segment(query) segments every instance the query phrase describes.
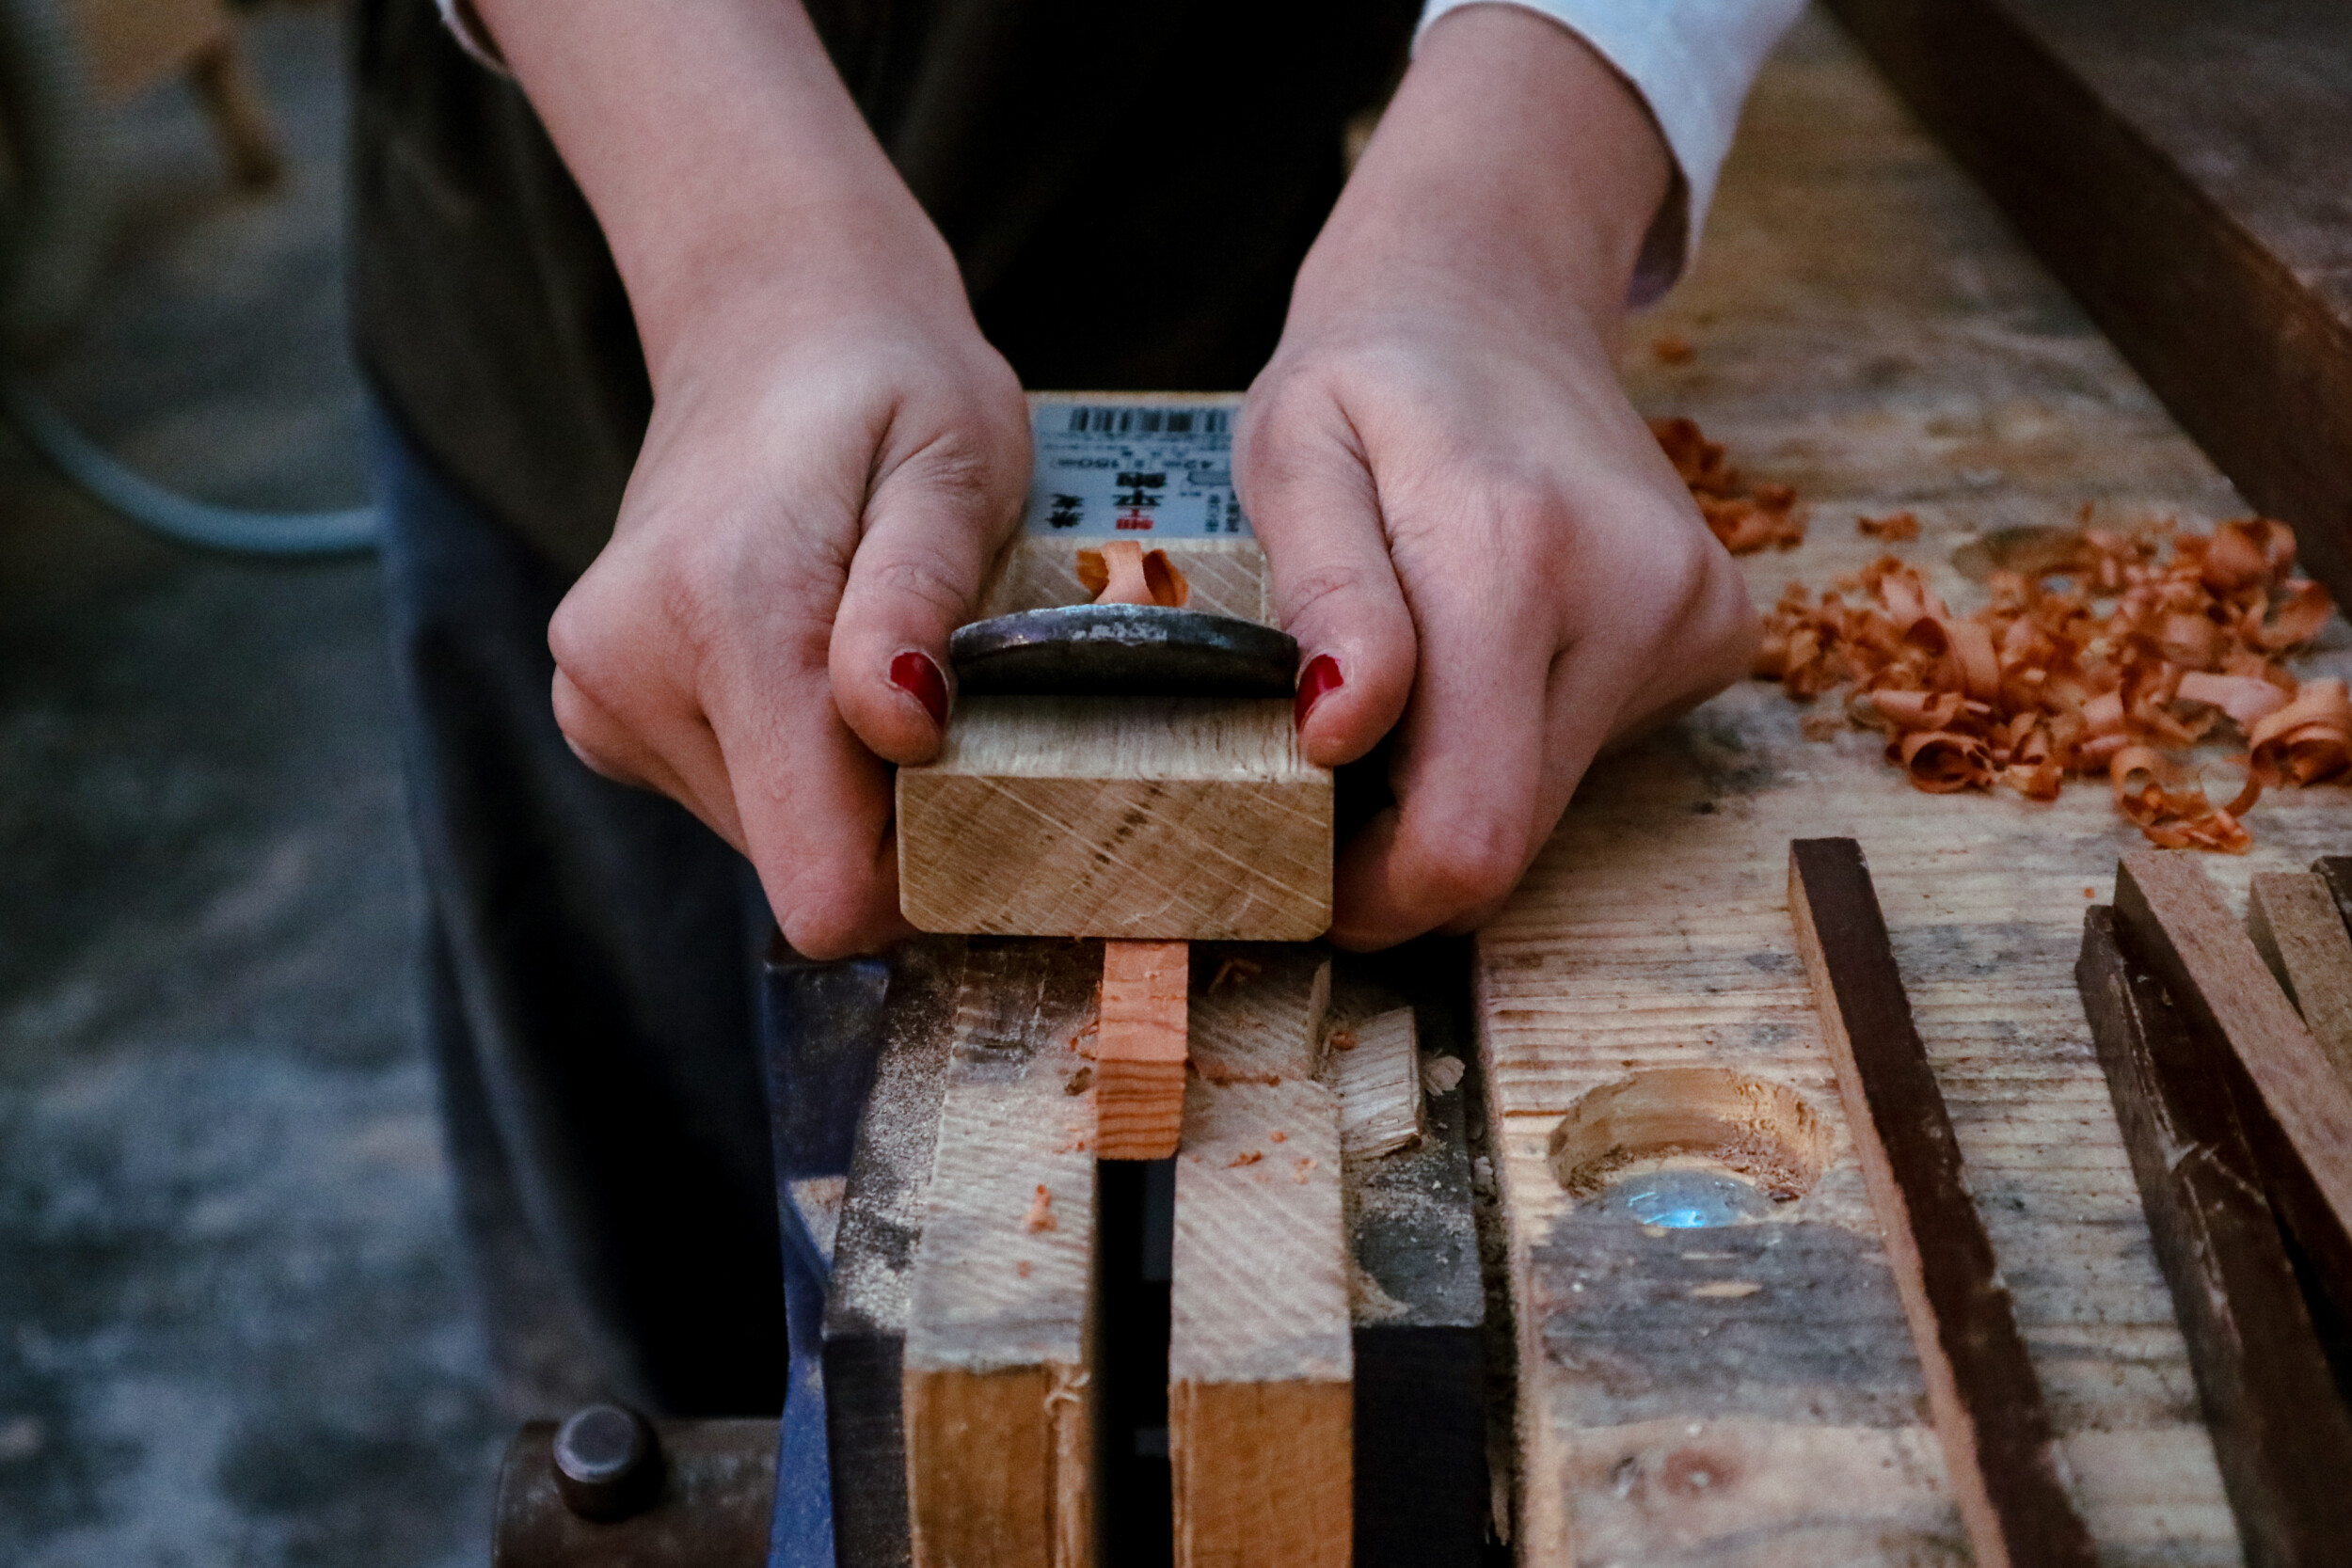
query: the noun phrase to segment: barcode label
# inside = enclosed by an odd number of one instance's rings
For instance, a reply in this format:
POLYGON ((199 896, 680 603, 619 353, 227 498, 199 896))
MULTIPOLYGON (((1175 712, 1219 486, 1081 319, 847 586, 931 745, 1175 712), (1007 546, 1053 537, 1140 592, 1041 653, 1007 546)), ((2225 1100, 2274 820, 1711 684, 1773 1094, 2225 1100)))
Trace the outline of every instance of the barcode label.
POLYGON ((1069 408, 1066 432, 1077 435, 1094 434, 1188 436, 1194 434, 1218 436, 1230 434, 1230 411, 1220 408, 1203 409, 1081 405, 1069 408))
POLYGON ((1244 537, 1251 532, 1233 494, 1232 470, 1232 420, 1240 399, 1176 404, 1040 401, 1033 404, 1034 477, 1024 528, 1033 533, 1062 537, 1244 537))

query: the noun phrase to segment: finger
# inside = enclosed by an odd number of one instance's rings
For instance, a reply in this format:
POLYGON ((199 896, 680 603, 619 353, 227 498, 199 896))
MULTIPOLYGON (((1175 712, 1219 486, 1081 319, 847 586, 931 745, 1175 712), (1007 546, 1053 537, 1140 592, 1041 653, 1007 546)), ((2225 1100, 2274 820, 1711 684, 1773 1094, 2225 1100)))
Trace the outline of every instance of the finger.
POLYGON ((1264 545, 1280 625, 1300 645, 1300 669, 1295 709, 1303 751, 1315 765, 1335 766, 1360 757, 1397 723, 1412 692, 1418 647, 1414 624, 1391 562, 1377 496, 1365 455, 1335 406, 1307 421, 1285 420, 1279 410, 1259 420, 1247 420, 1236 468, 1244 507, 1264 545))
POLYGON ((1377 816, 1343 851, 1335 869, 1334 942, 1352 948, 1381 948, 1448 923, 1507 895, 1539 844, 1534 828, 1544 796, 1547 729, 1544 718, 1552 655, 1548 619, 1513 610, 1524 597, 1483 571, 1431 592, 1433 602, 1419 606, 1423 630, 1419 685, 1399 734, 1392 777, 1398 805, 1377 816))
POLYGON ((890 768, 868 751, 836 713, 821 665, 743 684, 713 702, 713 723, 724 736, 729 775, 739 783, 734 804, 743 825, 744 844, 787 942, 803 956, 824 960, 869 950, 912 931, 898 912, 890 768))
POLYGON ((892 762, 918 765, 936 753, 953 699, 947 637, 973 615, 995 554, 1015 525, 1025 482, 1025 464, 1016 484, 1005 477, 1013 470, 1000 462, 987 474, 957 460, 919 456, 896 469, 875 490, 867 504, 865 523, 833 629, 829 657, 833 702, 850 731, 876 753, 892 762))

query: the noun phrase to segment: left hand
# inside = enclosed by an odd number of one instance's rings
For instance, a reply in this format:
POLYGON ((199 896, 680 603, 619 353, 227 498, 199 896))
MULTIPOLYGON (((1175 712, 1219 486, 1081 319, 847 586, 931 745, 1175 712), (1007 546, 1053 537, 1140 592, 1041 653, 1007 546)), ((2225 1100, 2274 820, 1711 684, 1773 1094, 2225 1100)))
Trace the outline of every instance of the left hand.
POLYGON ((1236 450, 1241 499, 1266 548, 1283 625, 1301 643, 1300 734, 1309 759, 1332 766, 1364 754, 1393 726, 1395 804, 1341 851, 1333 939, 1346 947, 1381 947, 1433 928, 1470 929, 1492 916, 1543 845, 1593 757, 1609 742, 1690 707, 1747 672, 1757 631, 1742 579, 1617 385, 1613 341, 1635 256, 1669 180, 1666 151, 1638 98, 1569 31, 1516 7, 1480 6, 1450 14, 1426 34, 1418 58, 1301 274, 1279 352, 1249 390, 1236 450))

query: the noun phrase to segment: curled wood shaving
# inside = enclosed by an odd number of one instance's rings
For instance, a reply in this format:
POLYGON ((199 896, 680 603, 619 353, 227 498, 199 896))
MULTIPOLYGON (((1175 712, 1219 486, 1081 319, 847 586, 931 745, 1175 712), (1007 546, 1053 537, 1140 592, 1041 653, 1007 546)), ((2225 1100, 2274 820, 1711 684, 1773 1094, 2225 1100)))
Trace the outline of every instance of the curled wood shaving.
POLYGON ((1753 553, 1772 546, 1787 550, 1804 543, 1805 521, 1796 510, 1796 495, 1788 485, 1765 482, 1750 484, 1725 461, 1724 446, 1707 439, 1694 421, 1685 418, 1652 420, 1649 427, 1663 451, 1688 487, 1710 531, 1734 555, 1753 553))
POLYGON ((1905 542, 1915 539, 1920 531, 1916 515, 1907 510, 1883 517, 1861 516, 1857 518, 1857 531, 1861 536, 1891 543, 1905 542))
POLYGON ((1182 609, 1189 597, 1188 580, 1162 548, 1146 552, 1137 541, 1116 539, 1097 548, 1081 548, 1076 555, 1076 574, 1082 586, 1093 594, 1095 603, 1150 605, 1182 609))
MULTIPOLYGON (((2086 527, 2032 573, 1994 572, 1986 608, 1956 616, 1914 569, 1888 556, 1818 595, 1792 583, 1770 615, 1755 672, 1805 702, 1842 689, 1845 721, 1884 734, 1886 758, 1929 794, 2007 787, 2035 800, 2056 800, 2067 776, 2108 776, 2118 809, 2157 845, 2242 853, 2251 845, 2241 818, 2265 789, 2352 776, 2352 698, 2340 679, 2299 681, 2278 661, 2319 632, 2333 606, 2324 587, 2291 576, 2296 560, 2292 532, 2269 518, 2224 522, 2211 535, 2132 533, 2086 527), (2234 733, 2245 740, 2246 784, 2227 804, 2216 805, 2176 754, 2234 733)), ((1808 716, 1804 734, 1824 739, 1827 728, 1808 716)))

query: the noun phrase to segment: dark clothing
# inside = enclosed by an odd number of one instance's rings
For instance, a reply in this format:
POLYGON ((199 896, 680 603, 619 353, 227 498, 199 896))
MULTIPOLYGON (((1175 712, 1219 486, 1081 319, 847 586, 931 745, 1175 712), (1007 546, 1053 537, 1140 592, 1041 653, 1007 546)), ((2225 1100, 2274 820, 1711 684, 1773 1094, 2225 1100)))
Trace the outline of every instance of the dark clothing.
MULTIPOLYGON (((564 590, 607 538, 650 410, 650 393, 628 303, 593 218, 518 90, 463 54, 426 0, 360 0, 357 7, 352 273, 358 356, 389 410, 378 459, 414 818, 430 897, 433 1029, 469 1228, 488 1263, 494 1341, 511 1350, 530 1272, 497 1266, 522 1243, 596 1344, 613 1391, 681 1414, 774 1407, 785 1368, 772 1182, 752 1039, 752 889, 741 861, 674 804, 596 779, 565 749, 550 714, 546 625, 564 590)), ((1418 0, 1225 0, 1084 7, 1066 0, 811 0, 810 11, 870 124, 956 252, 982 328, 1032 388, 1227 390, 1245 386, 1275 346, 1295 269, 1341 185, 1343 128, 1400 70, 1418 0)))
POLYGON ((753 1047, 756 945, 768 924, 746 863, 673 801, 599 779, 572 756, 552 718, 545 626, 564 586, 557 572, 453 487, 389 420, 379 421, 373 452, 412 821, 428 891, 428 1020, 468 1233, 480 1264, 503 1370, 546 1386, 515 1338, 548 1316, 548 1303, 514 1299, 534 1275, 551 1276, 609 1390, 658 1410, 743 1412, 775 1408, 784 1389, 785 1330, 767 1108, 753 1047))
MULTIPOLYGON (((1245 387, 1275 346, 1295 269, 1340 188, 1343 122, 1375 103, 1401 65, 1418 0, 1166 0, 1158 5, 1079 4, 1072 0, 808 0, 810 12, 880 140, 955 251, 982 330, 1032 389, 1228 390, 1245 387)), ((593 218, 518 89, 464 55, 427 0, 362 0, 357 9, 353 299, 360 361, 430 455, 566 573, 580 571, 607 535, 649 411, 650 394, 628 305, 593 218)))

